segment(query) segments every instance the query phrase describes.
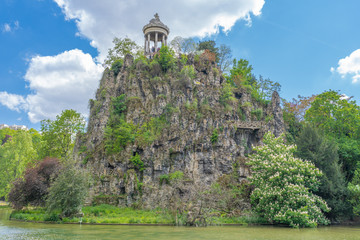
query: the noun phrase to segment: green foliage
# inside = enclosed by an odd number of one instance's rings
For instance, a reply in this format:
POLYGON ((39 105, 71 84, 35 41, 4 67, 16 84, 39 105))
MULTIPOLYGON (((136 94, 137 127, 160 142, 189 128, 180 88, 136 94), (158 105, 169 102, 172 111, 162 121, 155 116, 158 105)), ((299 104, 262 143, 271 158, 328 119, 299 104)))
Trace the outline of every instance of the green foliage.
POLYGON ((231 84, 229 83, 224 83, 222 88, 221 90, 220 103, 225 107, 231 103, 232 102, 236 101, 236 97, 235 99, 233 92, 233 88, 231 84))
POLYGON ((131 157, 130 160, 130 161, 135 167, 135 168, 141 172, 145 170, 144 164, 139 155, 136 152, 136 155, 131 157))
POLYGON ((320 169, 323 173, 320 179, 320 186, 318 190, 313 192, 323 198, 328 204, 331 210, 326 216, 333 220, 338 220, 342 218, 349 217, 351 213, 350 205, 348 203, 346 199, 348 195, 346 187, 345 177, 341 169, 339 162, 336 143, 332 140, 328 140, 325 136, 321 135, 317 129, 309 125, 306 125, 296 141, 297 147, 296 156, 300 158, 308 160, 315 164, 316 167, 320 169))
POLYGON ((352 206, 354 215, 356 216, 360 216, 360 168, 357 168, 354 173, 353 181, 348 184, 348 189, 350 193, 350 197, 349 200, 352 206))
POLYGON ((126 111, 127 107, 127 102, 131 101, 131 99, 138 99, 136 98, 127 98, 124 94, 120 96, 112 99, 112 109, 108 123, 105 130, 105 147, 107 154, 115 154, 120 152, 125 149, 128 144, 136 142, 141 146, 146 146, 151 143, 155 140, 160 136, 163 129, 168 125, 167 118, 172 114, 171 111, 176 109, 172 108, 168 104, 165 109, 164 114, 159 117, 150 118, 150 120, 144 123, 140 126, 126 121, 125 116, 126 111))
POLYGON ((219 129, 215 128, 212 133, 211 140, 211 141, 213 144, 217 142, 218 142, 218 130, 219 129))
POLYGON ((168 124, 165 114, 160 117, 156 117, 152 118, 147 122, 143 123, 143 125, 137 129, 136 134, 136 139, 137 143, 143 146, 149 145, 150 144, 161 136, 162 131, 168 124))
POLYGON ((72 154, 74 146, 76 134, 79 132, 84 132, 85 128, 85 119, 78 113, 74 110, 63 110, 61 116, 57 115, 55 120, 42 120, 41 123, 42 140, 44 141, 41 158, 48 156, 55 157, 61 159, 67 159, 72 154))
POLYGON ((188 100, 185 105, 185 106, 187 110, 192 111, 193 111, 197 110, 198 106, 198 100, 195 98, 191 104, 188 100))
POLYGON ((260 108, 258 108, 253 110, 252 109, 251 114, 255 116, 258 121, 260 121, 262 119, 263 115, 263 110, 260 108))
POLYGON ((286 224, 295 227, 315 227, 319 224, 328 224, 329 222, 324 216, 323 212, 327 212, 330 210, 323 199, 313 193, 313 191, 317 191, 320 184, 318 178, 322 176, 322 172, 311 163, 295 157, 292 155, 297 148, 293 145, 285 145, 282 136, 276 139, 270 132, 264 135, 264 146, 255 147, 256 154, 252 154, 249 158, 249 163, 252 168, 252 175, 248 178, 255 187, 251 195, 251 203, 254 211, 272 223, 277 223, 286 224))
POLYGON ((0 197, 6 196, 9 192, 11 187, 11 183, 17 178, 21 177, 27 165, 35 162, 38 157, 36 150, 34 147, 33 139, 31 133, 27 131, 22 130, 14 131, 12 138, 5 143, 0 147, 0 197))
POLYGON ((216 77, 219 75, 219 70, 215 67, 212 68, 212 70, 215 78, 216 77))
POLYGON ((271 81, 270 79, 265 79, 260 75, 258 80, 252 73, 253 68, 246 59, 241 59, 237 62, 235 58, 233 62, 233 67, 230 71, 230 75, 227 77, 227 81, 237 88, 241 88, 251 93, 252 98, 266 106, 270 101, 274 91, 280 92, 281 86, 279 83, 271 81))
POLYGON ((123 39, 115 37, 113 40, 114 47, 108 51, 108 55, 104 62, 104 67, 108 67, 113 65, 116 61, 121 59, 122 58, 127 54, 132 54, 141 48, 135 43, 135 42, 128 38, 127 37, 123 39))
POLYGON ((112 98, 112 113, 115 115, 121 116, 125 112, 127 108, 126 103, 127 103, 126 99, 126 95, 124 94, 121 95, 115 98, 112 98))
POLYGON ((274 115, 270 114, 272 115, 267 115, 265 118, 265 122, 267 123, 271 121, 273 118, 274 120, 274 115))
POLYGON ((265 79, 260 75, 258 79, 256 79, 256 85, 255 89, 257 90, 256 96, 257 95, 261 102, 262 101, 270 101, 272 97, 272 95, 274 91, 279 92, 281 91, 281 85, 277 82, 271 81, 269 78, 265 79))
POLYGON ((248 109, 252 107, 252 103, 250 102, 246 102, 242 103, 241 107, 245 109, 248 109))
POLYGON ((115 76, 117 76, 119 72, 120 72, 123 65, 123 59, 116 59, 111 65, 111 69, 109 70, 113 71, 115 76))
POLYGON ((225 72, 229 71, 229 68, 231 64, 232 55, 230 47, 226 45, 222 44, 221 44, 219 48, 218 55, 218 60, 219 58, 218 65, 220 66, 220 70, 223 72, 225 72))
POLYGON ((83 205, 88 194, 90 179, 89 175, 85 171, 80 169, 69 163, 59 175, 53 184, 50 188, 48 197, 46 202, 47 212, 51 213, 57 210, 60 211, 62 216, 67 217, 72 217, 76 214, 80 212, 83 205))
POLYGON ((313 124, 321 130, 328 136, 333 137, 338 142, 339 150, 339 157, 346 175, 346 179, 350 182, 356 168, 356 164, 360 158, 360 149, 359 145, 360 141, 360 108, 355 102, 343 97, 336 91, 329 90, 321 94, 317 95, 311 103, 311 107, 306 111, 305 116, 306 121, 313 124))
POLYGON ((311 104, 311 106, 306 112, 305 116, 305 120, 315 125, 324 131, 328 135, 333 136, 337 138, 343 137, 347 137, 355 139, 360 139, 360 132, 359 128, 360 124, 360 108, 355 101, 351 101, 344 98, 336 91, 329 90, 321 94, 319 94, 311 104))
POLYGON ((187 55, 183 54, 181 54, 181 57, 180 62, 184 65, 186 65, 188 60, 188 59, 187 55))
POLYGON ((13 130, 9 128, 2 128, 4 129, 0 129, 0 145, 2 145, 6 142, 5 141, 6 136, 13 136, 16 132, 16 130, 13 130))
POLYGON ((162 174, 164 175, 160 175, 159 180, 160 185, 165 184, 170 184, 170 179, 168 174, 162 174))
POLYGON ((336 140, 338 144, 338 152, 340 161, 342 164, 343 169, 346 176, 347 181, 350 182, 352 179, 355 171, 360 161, 360 140, 350 138, 346 137, 341 137, 343 138, 336 139, 336 140))
POLYGON ((108 154, 112 154, 120 152, 130 143, 132 143, 135 141, 136 133, 136 127, 134 124, 130 123, 127 122, 124 115, 118 116, 114 115, 116 116, 111 116, 105 130, 105 145, 106 153, 108 154))
POLYGON ((163 71, 163 72, 167 72, 170 69, 174 67, 175 63, 174 52, 170 48, 166 46, 162 46, 158 54, 155 55, 154 59, 160 64, 163 71))
POLYGON ((235 58, 233 62, 233 67, 230 71, 230 75, 228 78, 228 82, 237 87, 240 87, 244 85, 249 85, 251 86, 253 81, 252 74, 251 72, 253 68, 252 67, 247 60, 243 59, 238 60, 237 62, 235 58))
POLYGON ((185 77, 183 78, 194 79, 196 75, 195 72, 193 65, 189 66, 185 66, 181 69, 180 76, 185 77))
POLYGON ((174 182, 183 180, 184 176, 184 173, 181 171, 175 171, 175 172, 168 174, 161 175, 159 178, 159 181, 160 185, 165 184, 169 184, 174 183, 174 182))

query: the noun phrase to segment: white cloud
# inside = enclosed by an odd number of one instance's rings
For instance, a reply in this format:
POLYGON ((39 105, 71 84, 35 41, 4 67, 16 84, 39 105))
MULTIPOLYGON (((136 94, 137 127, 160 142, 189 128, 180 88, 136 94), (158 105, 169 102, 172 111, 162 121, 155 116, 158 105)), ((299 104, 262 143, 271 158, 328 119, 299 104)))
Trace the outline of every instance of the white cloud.
POLYGON ((11 26, 7 23, 6 22, 3 26, 3 32, 10 32, 11 30, 11 26))
POLYGON ((15 111, 20 112, 21 109, 26 109, 27 107, 26 101, 23 96, 18 95, 14 94, 10 94, 6 92, 0 92, 0 104, 4 105, 5 106, 11 110, 15 111))
POLYGON ((158 12, 163 23, 169 27, 171 32, 170 39, 176 36, 180 36, 184 37, 195 36, 203 37, 207 35, 218 33, 219 27, 223 27, 224 31, 229 31, 234 25, 236 21, 242 19, 251 25, 251 14, 257 16, 261 14, 261 10, 266 0, 229 0, 225 1, 209 0, 155 0, 151 1, 143 0, 117 0, 119 1, 107 0, 102 1, 96 0, 54 0, 62 9, 67 19, 75 19, 79 32, 78 34, 87 38, 91 41, 91 45, 97 48, 100 53, 99 60, 102 61, 106 55, 108 48, 112 48, 112 40, 115 36, 119 37, 123 37, 127 36, 137 41, 139 44, 143 44, 142 27, 158 12))
POLYGON ((344 58, 339 60, 338 65, 337 69, 336 67, 336 71, 340 74, 342 78, 344 78, 348 75, 352 76, 352 83, 356 83, 360 81, 360 49, 357 49, 348 56, 344 58))
POLYGON ((20 26, 19 21, 15 20, 13 24, 9 23, 7 23, 3 24, 2 31, 3 32, 11 32, 16 30, 19 29, 20 26))
POLYGON ((29 120, 34 123, 38 122, 43 119, 53 119, 65 109, 73 109, 81 113, 86 116, 88 113, 87 104, 89 99, 93 97, 103 70, 102 66, 94 62, 90 54, 84 54, 81 50, 76 49, 67 51, 55 56, 36 56, 31 59, 24 79, 28 81, 30 90, 34 93, 24 97, 17 95, 4 93, 0 93, 0 103, 8 107, 9 109, 18 111, 21 109, 27 111, 29 120))

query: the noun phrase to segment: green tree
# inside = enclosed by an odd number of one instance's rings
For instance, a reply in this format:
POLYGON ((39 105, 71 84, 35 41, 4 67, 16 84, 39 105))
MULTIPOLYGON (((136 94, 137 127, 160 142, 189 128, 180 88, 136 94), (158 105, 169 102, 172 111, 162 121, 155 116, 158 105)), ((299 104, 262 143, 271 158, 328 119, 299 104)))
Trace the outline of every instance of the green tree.
POLYGON ((252 72, 253 68, 252 67, 247 60, 243 59, 238 60, 237 62, 235 58, 233 61, 233 66, 231 70, 230 71, 230 76, 227 78, 229 82, 237 87, 240 87, 245 85, 249 85, 251 86, 254 81, 253 80, 252 72))
POLYGON ((13 135, 11 139, 7 141, 4 145, 0 146, 0 197, 7 196, 10 190, 11 186, 11 182, 22 175, 27 165, 34 162, 38 158, 35 148, 34 150, 31 134, 27 131, 21 130, 17 130, 13 135))
POLYGON ((286 224, 295 227, 315 227, 319 224, 328 224, 329 222, 322 213, 330 210, 324 200, 320 197, 312 193, 318 189, 320 182, 318 178, 322 176, 321 171, 310 162, 294 157, 294 152, 297 146, 284 144, 283 135, 276 139, 272 133, 267 133, 264 137, 264 145, 255 148, 256 153, 249 156, 249 164, 251 165, 252 175, 248 178, 255 187, 251 195, 251 203, 254 211, 267 220, 272 223, 277 223, 286 224))
POLYGON ((311 107, 305 112, 305 120, 319 128, 328 136, 333 138, 338 142, 339 150, 339 157, 346 175, 347 181, 351 181, 357 164, 360 160, 360 108, 356 103, 356 102, 344 97, 336 91, 330 90, 318 95, 317 95, 311 103, 311 107))
POLYGON ((224 44, 221 44, 218 50, 218 59, 219 59, 218 63, 222 72, 229 71, 230 66, 232 61, 232 52, 230 47, 224 44))
POLYGON ((88 173, 81 169, 77 167, 72 163, 69 163, 67 167, 66 165, 63 170, 56 179, 50 188, 48 196, 46 203, 47 210, 49 213, 56 210, 60 210, 62 216, 67 217, 72 217, 81 212, 82 207, 88 194, 90 183, 90 178, 88 173))
POLYGON ((296 156, 300 158, 309 160, 324 173, 320 179, 321 184, 318 190, 313 192, 323 198, 328 204, 331 210, 326 216, 335 221, 351 216, 351 207, 347 201, 348 193, 346 185, 345 178, 340 166, 339 161, 336 142, 329 140, 324 136, 320 134, 316 128, 309 125, 306 125, 296 141, 297 147, 296 156))
POLYGON ((47 156, 54 157, 61 159, 67 159, 72 154, 75 141, 76 134, 79 132, 84 132, 85 128, 85 119, 78 113, 74 110, 63 110, 60 116, 58 115, 55 120, 45 120, 41 121, 41 125, 42 139, 44 142, 42 149, 42 154, 41 159, 47 156))
POLYGON ((266 100, 271 100, 273 92, 275 91, 279 93, 281 90, 281 85, 277 82, 271 81, 269 78, 265 79, 260 75, 258 79, 256 80, 257 82, 258 90, 261 97, 266 100))
POLYGON ((360 139, 360 109, 356 102, 343 97, 343 96, 336 91, 330 90, 316 96, 315 100, 311 103, 311 107, 306 111, 305 118, 306 121, 311 123, 323 130, 326 134, 332 136, 336 138, 345 137, 349 137, 355 139, 360 139))
POLYGON ((348 185, 348 189, 350 193, 350 197, 349 200, 353 208, 353 212, 355 216, 360 216, 360 167, 355 170, 353 179, 352 180, 348 185))
POLYGON ((108 50, 108 55, 104 62, 103 67, 108 67, 113 66, 113 64, 116 60, 120 60, 122 58, 127 54, 137 54, 141 50, 139 46, 133 41, 129 38, 125 37, 124 39, 115 37, 113 40, 114 46, 113 48, 108 50))
POLYGON ((216 61, 218 64, 219 60, 219 50, 216 46, 216 42, 212 40, 208 40, 206 41, 200 41, 197 47, 197 50, 202 51, 200 50, 205 50, 207 49, 212 52, 215 53, 216 61))

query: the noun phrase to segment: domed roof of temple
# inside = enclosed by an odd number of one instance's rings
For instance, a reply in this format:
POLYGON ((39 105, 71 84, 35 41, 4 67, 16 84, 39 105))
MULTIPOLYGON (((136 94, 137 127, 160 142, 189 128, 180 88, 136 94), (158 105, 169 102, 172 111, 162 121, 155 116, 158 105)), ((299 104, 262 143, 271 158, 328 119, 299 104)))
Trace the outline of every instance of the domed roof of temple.
POLYGON ((145 34, 146 29, 153 27, 159 27, 164 29, 164 31, 165 29, 168 35, 170 31, 169 29, 165 24, 160 21, 159 16, 157 13, 154 15, 154 18, 150 20, 148 24, 143 27, 143 31, 145 34))

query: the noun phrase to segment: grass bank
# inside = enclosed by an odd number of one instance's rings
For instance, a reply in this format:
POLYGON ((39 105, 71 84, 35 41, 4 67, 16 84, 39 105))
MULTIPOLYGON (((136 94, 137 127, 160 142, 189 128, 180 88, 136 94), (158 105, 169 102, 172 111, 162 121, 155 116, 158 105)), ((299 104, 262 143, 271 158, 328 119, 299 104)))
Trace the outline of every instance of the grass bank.
MULTIPOLYGON (((58 213, 54 213, 48 214, 44 208, 30 208, 18 211, 13 211, 11 214, 10 219, 38 222, 76 223, 83 222, 81 223, 100 224, 158 224, 175 225, 175 217, 168 211, 160 209, 150 210, 141 210, 130 208, 121 208, 109 205, 104 204, 97 206, 87 206, 82 209, 84 216, 81 218, 73 217, 75 218, 60 218, 58 213)), ((250 216, 236 217, 226 217, 216 216, 209 218, 209 225, 243 224, 254 223, 259 223, 259 219, 250 216)))
POLYGON ((81 218, 73 217, 75 218, 60 218, 59 213, 53 212, 55 213, 48 214, 44 208, 27 209, 18 211, 12 211, 10 218, 13 219, 29 221, 51 222, 66 223, 78 223, 82 220, 82 223, 105 224, 173 224, 175 222, 171 214, 163 210, 140 210, 129 208, 119 208, 114 206, 108 205, 103 204, 98 206, 89 206, 82 209, 84 216, 81 218))

